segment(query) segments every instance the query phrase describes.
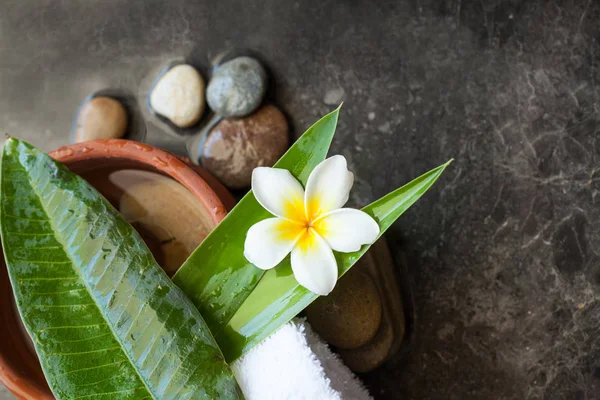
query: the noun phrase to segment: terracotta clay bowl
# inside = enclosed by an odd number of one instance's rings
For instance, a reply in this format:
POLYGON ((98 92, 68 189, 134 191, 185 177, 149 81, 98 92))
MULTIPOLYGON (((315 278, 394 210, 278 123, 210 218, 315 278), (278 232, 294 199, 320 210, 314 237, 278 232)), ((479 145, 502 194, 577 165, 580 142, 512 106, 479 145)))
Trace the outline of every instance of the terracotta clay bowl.
MULTIPOLYGON (((175 179, 190 191, 202 203, 215 225, 222 220, 235 203, 234 198, 221 183, 203 169, 190 163, 186 160, 146 144, 125 140, 110 139, 85 142, 62 147, 49 153, 54 158, 64 164, 75 173, 82 174, 101 168, 134 168, 157 172, 175 179)), ((47 384, 36 356, 29 347, 26 333, 21 328, 20 318, 13 304, 12 293, 3 255, 0 255, 0 323, 3 327, 0 331, 0 380, 17 398, 30 400, 37 399, 49 400, 54 398, 47 384)))

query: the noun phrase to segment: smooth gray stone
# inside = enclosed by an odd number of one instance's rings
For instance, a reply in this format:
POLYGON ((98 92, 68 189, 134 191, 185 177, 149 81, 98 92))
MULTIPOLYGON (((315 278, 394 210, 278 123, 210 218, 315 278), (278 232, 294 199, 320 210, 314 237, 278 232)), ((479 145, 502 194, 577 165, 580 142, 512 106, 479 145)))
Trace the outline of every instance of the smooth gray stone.
POLYGON ((207 88, 207 101, 211 109, 218 114, 228 117, 238 117, 247 115, 254 111, 260 104, 266 91, 267 81, 267 76, 265 71, 261 64, 255 59, 248 57, 238 57, 223 64, 216 70, 207 88))

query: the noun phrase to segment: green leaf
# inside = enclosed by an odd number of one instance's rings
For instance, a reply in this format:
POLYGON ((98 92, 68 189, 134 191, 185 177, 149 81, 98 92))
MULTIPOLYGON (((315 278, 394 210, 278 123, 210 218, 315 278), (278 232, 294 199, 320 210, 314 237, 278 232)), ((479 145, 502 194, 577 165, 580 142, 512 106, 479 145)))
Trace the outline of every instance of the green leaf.
MULTIPOLYGON (((239 357, 255 345, 259 343, 300 312, 318 297, 298 284, 293 275, 288 257, 274 269, 268 271, 216 338, 227 360, 232 361, 239 357)), ((374 218, 380 226, 380 236, 388 229, 390 225, 421 197, 435 182, 451 161, 428 172, 362 209, 374 218)), ((350 268, 371 246, 362 246, 360 251, 352 253, 335 253, 340 276, 347 272, 350 268)))
MULTIPOLYGON (((253 224, 273 216, 256 201, 253 193, 249 192, 208 236, 182 266, 173 278, 174 282, 189 296, 204 317, 213 334, 219 333, 252 291, 265 272, 254 266, 244 257, 243 250, 247 231, 253 224)), ((326 157, 337 123, 340 107, 321 119, 305 132, 274 166, 287 169, 304 184, 313 169, 326 157)))
POLYGON ((193 305, 158 266, 141 238, 110 204, 82 179, 37 149, 16 139, 8 139, 4 147, 1 165, 1 236, 6 261, 18 308, 27 330, 33 341, 49 385, 58 399, 138 399, 243 398, 229 368, 201 316, 193 305))

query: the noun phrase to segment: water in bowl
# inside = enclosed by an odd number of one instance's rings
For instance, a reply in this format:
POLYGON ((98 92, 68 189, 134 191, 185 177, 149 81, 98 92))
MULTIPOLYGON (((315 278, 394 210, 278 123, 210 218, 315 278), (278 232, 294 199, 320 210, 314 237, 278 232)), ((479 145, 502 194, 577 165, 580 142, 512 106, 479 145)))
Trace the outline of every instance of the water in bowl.
POLYGON ((215 226, 209 214, 199 200, 181 184, 173 179, 154 172, 136 169, 116 169, 100 168, 80 175, 96 188, 110 202, 138 232, 152 252, 155 258, 168 275, 172 276, 193 251, 215 226))

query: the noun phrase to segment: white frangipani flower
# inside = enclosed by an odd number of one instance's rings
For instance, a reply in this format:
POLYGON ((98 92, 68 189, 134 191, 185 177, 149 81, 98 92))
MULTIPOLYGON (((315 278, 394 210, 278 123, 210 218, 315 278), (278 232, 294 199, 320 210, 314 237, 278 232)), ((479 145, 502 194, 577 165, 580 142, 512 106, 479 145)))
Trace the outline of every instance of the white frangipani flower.
POLYGON ((346 159, 338 154, 323 161, 313 170, 307 182, 306 191, 298 181, 288 170, 275 168, 261 167, 254 169, 252 176, 252 190, 258 202, 276 217, 266 219, 255 224, 248 231, 245 243, 244 255, 253 265, 265 270, 275 267, 290 253, 292 270, 298 283, 318 295, 328 295, 333 289, 338 277, 337 263, 332 250, 343 253, 358 251, 362 245, 374 242, 379 235, 380 229, 375 220, 363 211, 343 207, 347 201, 354 178, 352 173, 348 171, 346 159))

